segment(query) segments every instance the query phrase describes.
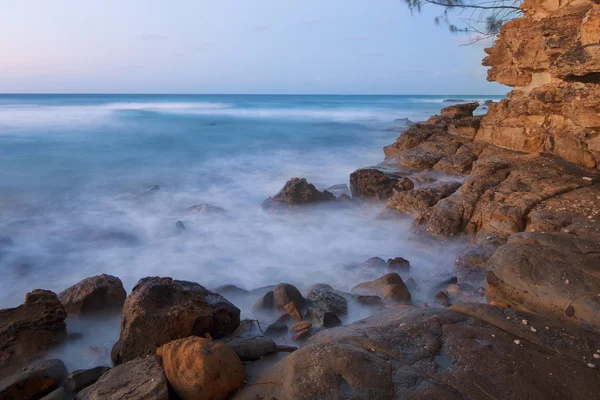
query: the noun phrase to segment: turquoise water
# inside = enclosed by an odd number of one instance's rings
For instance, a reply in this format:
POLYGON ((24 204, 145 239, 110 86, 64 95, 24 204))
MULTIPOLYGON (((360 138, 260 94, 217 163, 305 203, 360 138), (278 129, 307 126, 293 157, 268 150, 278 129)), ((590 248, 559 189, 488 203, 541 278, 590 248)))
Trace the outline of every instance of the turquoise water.
MULTIPOLYGON (((400 119, 422 120, 449 104, 441 101, 451 96, 281 96, 45 95, 0 95, 0 236, 9 238, 0 245, 0 308, 20 304, 26 292, 38 287, 59 291, 85 277, 105 272, 122 278, 128 291, 143 276, 158 275, 193 280, 209 287, 232 283, 248 289, 283 281, 303 285, 324 281, 347 289, 358 280, 342 266, 374 256, 388 257, 403 256, 425 271, 448 268, 453 251, 434 252, 414 246, 406 241, 409 223, 377 220, 381 206, 373 205, 353 209, 317 207, 301 214, 270 215, 259 207, 266 197, 275 194, 291 176, 305 177, 319 188, 348 182, 348 176, 355 169, 382 161, 382 147, 396 140, 397 133, 385 129, 404 124, 400 119), (196 213, 186 210, 197 203, 208 203, 225 209, 222 213, 196 213), (187 229, 182 234, 175 227, 176 221, 182 221, 187 229), (156 184, 161 190, 148 190, 156 184)), ((453 95, 452 98, 486 100, 498 97, 453 95)))

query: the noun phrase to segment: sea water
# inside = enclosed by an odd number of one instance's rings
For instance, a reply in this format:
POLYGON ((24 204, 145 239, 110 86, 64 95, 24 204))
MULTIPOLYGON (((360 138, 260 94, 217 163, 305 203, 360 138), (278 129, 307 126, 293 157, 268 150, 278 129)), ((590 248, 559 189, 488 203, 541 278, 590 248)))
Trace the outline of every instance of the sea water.
MULTIPOLYGON (((380 219, 383 204, 370 204, 357 207, 318 206, 292 213, 268 213, 261 208, 262 201, 278 192, 290 177, 304 177, 321 190, 333 185, 347 184, 351 173, 358 168, 375 165, 383 160, 382 146, 393 143, 399 133, 388 128, 405 126, 404 117, 414 121, 424 120, 452 103, 444 102, 448 97, 481 101, 499 99, 493 96, 334 96, 195 95, 0 95, 0 308, 18 306, 31 289, 42 288, 59 292, 85 278, 103 273, 119 276, 128 292, 139 279, 148 276, 165 276, 197 282, 208 288, 230 283, 248 290, 285 281, 304 288, 313 283, 327 283, 343 291, 360 282, 360 275, 348 267, 375 255, 385 259, 402 256, 410 261, 413 273, 425 278, 449 273, 461 245, 423 246, 410 241, 410 219, 380 219), (211 204, 198 212, 189 209, 196 204, 211 204)), ((118 334, 118 321, 96 327, 69 325, 69 330, 88 329, 86 345, 94 345, 94 332, 102 331, 102 347, 118 334)), ((252 304, 237 304, 247 315, 252 304)))

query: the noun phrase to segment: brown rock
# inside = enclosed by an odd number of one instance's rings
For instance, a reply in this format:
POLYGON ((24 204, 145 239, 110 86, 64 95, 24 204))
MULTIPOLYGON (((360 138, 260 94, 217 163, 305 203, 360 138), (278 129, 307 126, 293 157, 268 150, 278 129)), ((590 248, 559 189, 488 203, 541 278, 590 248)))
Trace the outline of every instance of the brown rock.
POLYGON ((471 103, 459 104, 447 107, 441 110, 441 115, 448 118, 457 119, 469 117, 473 117, 473 113, 479 106, 479 102, 473 102, 471 103))
POLYGON ((302 322, 299 322, 293 325, 290 330, 293 332, 301 331, 302 330, 308 329, 314 325, 310 322, 306 321, 302 322))
POLYGON ((436 295, 434 299, 434 303, 440 306, 445 307, 449 307, 450 305, 450 300, 447 294, 442 291, 441 291, 436 294, 436 295))
POLYGON ((397 257, 392 259, 388 259, 387 264, 387 265, 390 270, 394 270, 406 272, 410 270, 410 262, 402 257, 397 257))
POLYGON ((126 298, 126 292, 120 279, 109 275, 104 274, 87 278, 57 295, 60 301, 70 315, 77 315, 93 313, 121 311, 126 298))
POLYGON ((24 304, 16 308, 0 310, 0 379, 19 370, 30 362, 34 357, 42 355, 47 349, 65 339, 67 335, 65 321, 67 314, 54 292, 43 290, 35 290, 26 296, 24 304))
POLYGON ((310 329, 304 329, 292 335, 290 339, 293 341, 302 341, 307 339, 310 333, 310 329))
POLYGON ((389 273, 373 281, 362 283, 354 287, 351 291, 353 294, 366 295, 373 295, 381 297, 385 301, 389 301, 399 303, 410 303, 411 296, 402 279, 397 273, 389 273))
POLYGON ((239 337, 232 336, 221 340, 230 347, 242 361, 255 361, 264 357, 277 351, 277 346, 273 340, 265 336, 239 337))
POLYGON ((291 318, 297 321, 301 321, 302 317, 295 302, 291 302, 287 304, 284 306, 285 310, 291 318))
POLYGON ((168 383, 164 371, 157 360, 156 356, 149 356, 144 358, 138 358, 121 365, 110 370, 101 376, 96 383, 84 389, 77 394, 77 400, 117 400, 121 399, 136 400, 169 400, 169 392, 168 383))
POLYGON ((100 377, 110 370, 110 367, 101 366, 93 368, 84 370, 77 370, 72 372, 67 378, 67 386, 70 392, 75 394, 97 382, 100 377))
POLYGON ((400 191, 410 190, 414 185, 409 179, 396 177, 388 175, 376 169, 363 169, 353 172, 350 176, 350 186, 353 197, 357 197, 376 200, 386 200, 390 198, 395 190, 400 191))
POLYGON ((348 315, 348 306, 346 298, 342 295, 333 290, 315 288, 310 291, 308 295, 309 299, 322 310, 331 312, 337 315, 348 315))
POLYGON ((312 321, 313 324, 327 329, 328 328, 336 327, 342 325, 342 322, 338 316, 334 313, 320 309, 310 308, 305 315, 305 319, 312 321))
POLYGON ((33 363, 0 381, 0 399, 5 400, 22 400, 39 399, 49 394, 63 385, 68 373, 64 364, 59 360, 47 360, 33 363))
POLYGON ((322 202, 326 202, 335 200, 335 196, 326 190, 322 192, 318 191, 312 184, 308 183, 306 179, 302 178, 291 178, 285 185, 275 196, 269 198, 263 202, 263 208, 268 208, 282 206, 292 207, 297 206, 322 202))
POLYGON ((440 200, 449 196, 453 193, 461 186, 461 182, 448 181, 450 182, 441 182, 409 191, 403 192, 395 192, 394 194, 386 204, 387 208, 403 214, 416 216, 438 203, 440 200))
POLYGON ((302 308, 304 306, 305 300, 299 290, 295 286, 283 283, 276 286, 273 291, 274 295, 273 306, 275 309, 280 311, 285 310, 285 306, 290 302, 294 302, 298 308, 302 308))
POLYGON ((214 339, 232 334, 240 325, 240 310, 218 294, 211 292, 197 283, 154 277, 140 280, 127 299, 124 306, 119 340, 112 349, 111 357, 116 364, 154 353, 158 347, 171 341, 189 336, 210 334, 214 339))
POLYGON ((387 263, 382 258, 378 257, 373 257, 366 260, 362 263, 362 267, 369 268, 385 268, 387 267, 387 263))
POLYGON ((164 370, 170 384, 182 400, 203 399, 226 399, 243 385, 244 379, 244 372, 242 363, 233 350, 225 344, 218 342, 198 337, 190 337, 171 342, 159 348, 156 353, 161 357, 164 370))

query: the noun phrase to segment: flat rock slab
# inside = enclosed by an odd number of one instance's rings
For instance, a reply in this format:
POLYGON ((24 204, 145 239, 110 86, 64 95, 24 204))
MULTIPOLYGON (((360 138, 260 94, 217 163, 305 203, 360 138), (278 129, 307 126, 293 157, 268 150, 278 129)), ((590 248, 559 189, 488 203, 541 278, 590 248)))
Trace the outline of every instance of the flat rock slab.
POLYGON ((439 309, 407 307, 390 309, 348 326, 322 331, 310 338, 305 346, 285 358, 245 387, 234 399, 278 398, 309 399, 321 398, 334 399, 387 399, 400 398, 423 399, 525 399, 565 398, 563 399, 594 399, 600 391, 600 371, 587 366, 586 360, 551 352, 544 346, 522 339, 492 324, 463 313, 439 309))
POLYGON ((48 360, 34 363, 33 363, 24 368, 20 371, 0 381, 0 400, 22 400, 39 399, 51 393, 62 386, 68 374, 66 367, 60 360, 48 360))

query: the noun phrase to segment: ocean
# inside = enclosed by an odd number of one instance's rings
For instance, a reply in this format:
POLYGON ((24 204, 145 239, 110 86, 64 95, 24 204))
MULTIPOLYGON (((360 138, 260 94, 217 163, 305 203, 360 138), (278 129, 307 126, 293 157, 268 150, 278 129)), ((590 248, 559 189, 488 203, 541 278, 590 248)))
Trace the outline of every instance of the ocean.
MULTIPOLYGON (((371 203, 360 207, 317 206, 291 213, 268 213, 259 206, 266 198, 277 193, 290 177, 305 177, 319 189, 348 182, 350 173, 359 168, 374 165, 383 160, 382 148, 399 137, 390 127, 404 127, 403 117, 415 121, 424 120, 450 104, 443 99, 498 100, 499 96, 336 96, 232 95, 0 95, 0 309, 21 304, 27 292, 39 287, 59 292, 85 278, 103 273, 119 276, 128 292, 142 276, 165 276, 197 282, 209 288, 232 283, 248 290, 285 281, 301 287, 324 282, 344 291, 361 281, 349 266, 376 255, 385 259, 400 256, 410 260, 413 272, 425 279, 449 274, 460 245, 450 244, 434 248, 409 241, 411 219, 377 219, 384 205, 371 203), (198 212, 189 209, 198 204, 212 204, 198 212)), ((118 336, 118 320, 110 326, 88 328, 86 346, 106 346, 118 336)), ((236 304, 248 317, 251 304, 236 304)), ((70 366, 85 367, 85 363, 76 357, 70 366)))

